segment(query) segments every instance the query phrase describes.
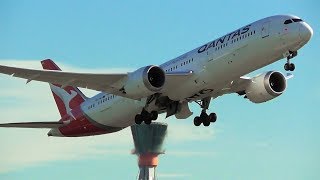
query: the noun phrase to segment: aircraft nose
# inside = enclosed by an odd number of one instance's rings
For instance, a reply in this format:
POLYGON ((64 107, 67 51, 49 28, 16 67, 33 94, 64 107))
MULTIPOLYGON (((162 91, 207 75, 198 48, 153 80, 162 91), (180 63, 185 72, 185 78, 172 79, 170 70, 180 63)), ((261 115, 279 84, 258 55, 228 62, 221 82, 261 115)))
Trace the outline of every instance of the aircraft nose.
POLYGON ((307 42, 310 40, 313 34, 313 30, 312 29, 308 24, 304 22, 303 24, 302 22, 302 25, 300 29, 300 34, 302 39, 307 42))

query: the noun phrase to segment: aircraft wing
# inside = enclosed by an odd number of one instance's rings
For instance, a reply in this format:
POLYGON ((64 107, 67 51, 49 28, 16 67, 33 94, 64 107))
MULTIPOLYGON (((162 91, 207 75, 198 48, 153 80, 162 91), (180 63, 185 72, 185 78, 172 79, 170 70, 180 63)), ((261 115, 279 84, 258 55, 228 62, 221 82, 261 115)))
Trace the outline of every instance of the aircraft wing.
POLYGON ((5 127, 22 128, 56 128, 66 125, 65 123, 61 122, 25 122, 21 123, 12 123, 0 124, 0 127, 5 127))
MULTIPOLYGON (((52 70, 40 70, 12 67, 0 65, 0 73, 6 74, 11 76, 16 77, 27 79, 27 83, 34 80, 39 81, 46 82, 54 84, 59 84, 64 87, 67 86, 72 86, 90 89, 109 93, 128 98, 135 99, 124 93, 122 93, 121 88, 123 88, 128 77, 128 73, 111 74, 95 73, 84 73, 68 72, 52 70)), ((171 86, 176 83, 185 80, 186 77, 192 74, 192 70, 187 72, 176 73, 170 74, 166 74, 166 83, 164 89, 165 92, 166 86, 171 86)))
POLYGON ((40 70, 12 67, 0 65, 0 73, 11 75, 14 77, 17 77, 27 79, 27 83, 33 80, 52 83, 53 84, 61 84, 62 86, 66 86, 70 85, 72 86, 86 88, 100 91, 104 91, 108 89, 112 88, 112 84, 118 81, 127 75, 125 74, 105 74, 83 73, 65 72, 61 71, 49 70, 40 70))

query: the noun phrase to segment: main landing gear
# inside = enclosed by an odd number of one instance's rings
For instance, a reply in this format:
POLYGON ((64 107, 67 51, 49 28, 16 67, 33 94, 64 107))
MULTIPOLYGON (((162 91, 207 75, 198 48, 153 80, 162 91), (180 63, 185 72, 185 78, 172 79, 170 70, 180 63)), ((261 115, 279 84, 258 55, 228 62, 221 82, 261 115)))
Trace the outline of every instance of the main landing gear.
POLYGON ((210 102, 211 98, 212 97, 210 97, 202 99, 200 102, 196 102, 201 106, 202 110, 200 116, 196 116, 194 119, 194 125, 196 126, 200 126, 202 122, 204 126, 209 126, 212 121, 212 123, 216 122, 217 118, 217 117, 216 113, 210 113, 209 116, 206 112, 206 111, 209 107, 210 102))
POLYGON ((287 63, 284 65, 284 69, 287 71, 294 71, 295 69, 295 65, 292 63, 290 63, 290 59, 295 58, 293 57, 297 56, 297 51, 289 51, 289 55, 287 57, 287 63))
POLYGON ((158 117, 158 113, 157 111, 153 111, 150 113, 145 110, 144 110, 140 113, 142 114, 137 114, 135 117, 135 123, 137 124, 141 124, 143 122, 148 125, 151 124, 152 120, 156 120, 158 117))

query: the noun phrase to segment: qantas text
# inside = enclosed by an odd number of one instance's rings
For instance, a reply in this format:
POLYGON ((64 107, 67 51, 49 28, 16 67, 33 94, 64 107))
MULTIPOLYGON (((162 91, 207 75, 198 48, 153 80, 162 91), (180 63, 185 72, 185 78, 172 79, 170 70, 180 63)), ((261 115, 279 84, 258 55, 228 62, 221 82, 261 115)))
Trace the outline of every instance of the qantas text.
POLYGON ((214 47, 220 44, 223 44, 226 40, 226 42, 232 39, 236 38, 242 34, 243 34, 247 33, 250 29, 250 26, 252 25, 248 25, 246 26, 241 29, 239 29, 224 36, 220 38, 209 43, 202 46, 198 49, 198 53, 201 53, 207 50, 212 47, 214 47))

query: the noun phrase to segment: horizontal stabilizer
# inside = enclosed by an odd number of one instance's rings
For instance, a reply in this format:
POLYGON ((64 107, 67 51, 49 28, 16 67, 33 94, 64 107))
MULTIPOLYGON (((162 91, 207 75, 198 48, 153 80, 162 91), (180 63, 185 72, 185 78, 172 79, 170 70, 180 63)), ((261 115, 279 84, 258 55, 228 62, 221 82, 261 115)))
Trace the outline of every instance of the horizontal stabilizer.
POLYGON ((21 123, 12 123, 0 124, 0 127, 4 127, 19 128, 58 128, 65 125, 65 123, 61 122, 25 122, 21 123))

